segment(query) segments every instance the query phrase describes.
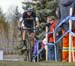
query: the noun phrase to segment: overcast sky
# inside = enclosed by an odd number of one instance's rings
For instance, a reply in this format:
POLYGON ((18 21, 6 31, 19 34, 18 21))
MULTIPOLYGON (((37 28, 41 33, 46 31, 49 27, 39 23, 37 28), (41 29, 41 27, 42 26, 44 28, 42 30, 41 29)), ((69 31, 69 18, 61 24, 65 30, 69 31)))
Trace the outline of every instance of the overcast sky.
MULTIPOLYGON (((22 8, 22 3, 21 2, 25 1, 23 0, 0 0, 0 6, 5 14, 8 10, 8 9, 10 6, 14 6, 14 7, 18 5, 20 10, 21 12, 22 10, 21 6, 22 8)), ((30 0, 24 0, 27 1, 32 1, 30 0)))

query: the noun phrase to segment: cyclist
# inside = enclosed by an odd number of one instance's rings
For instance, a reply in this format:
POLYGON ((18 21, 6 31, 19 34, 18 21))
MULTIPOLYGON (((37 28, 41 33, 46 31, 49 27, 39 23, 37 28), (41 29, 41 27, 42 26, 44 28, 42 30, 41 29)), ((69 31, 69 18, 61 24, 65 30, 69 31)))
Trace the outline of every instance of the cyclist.
MULTIPOLYGON (((18 23, 18 27, 21 28, 21 24, 23 29, 29 28, 32 28, 37 27, 35 28, 39 27, 39 20, 37 16, 36 18, 36 13, 32 10, 34 9, 29 8, 28 10, 24 12, 21 18, 18 23)), ((26 49, 27 48, 26 45, 26 34, 27 30, 23 30, 22 34, 23 44, 23 45, 22 49, 26 49)), ((34 30, 29 30, 30 33, 33 37, 34 39, 35 35, 34 30)))

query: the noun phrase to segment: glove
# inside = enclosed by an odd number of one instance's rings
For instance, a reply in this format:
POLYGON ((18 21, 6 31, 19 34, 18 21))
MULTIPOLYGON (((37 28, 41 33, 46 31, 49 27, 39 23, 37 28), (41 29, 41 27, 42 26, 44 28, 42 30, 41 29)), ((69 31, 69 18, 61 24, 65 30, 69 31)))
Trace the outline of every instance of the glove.
POLYGON ((19 30, 21 30, 21 27, 18 27, 19 30))
POLYGON ((39 27, 36 27, 35 33, 36 32, 40 31, 39 30, 39 27))

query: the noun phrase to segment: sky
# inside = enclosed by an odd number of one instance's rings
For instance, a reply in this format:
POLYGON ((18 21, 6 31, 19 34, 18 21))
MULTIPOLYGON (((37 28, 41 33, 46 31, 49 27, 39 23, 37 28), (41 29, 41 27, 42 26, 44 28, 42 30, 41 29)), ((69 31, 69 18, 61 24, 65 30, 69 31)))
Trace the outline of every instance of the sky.
MULTIPOLYGON (((0 6, 2 9, 4 13, 8 12, 8 8, 11 6, 14 6, 12 7, 18 6, 21 13, 23 11, 22 7, 22 3, 21 2, 25 1, 23 0, 0 0, 0 6)), ((24 0, 27 1, 32 1, 30 0, 24 0)))

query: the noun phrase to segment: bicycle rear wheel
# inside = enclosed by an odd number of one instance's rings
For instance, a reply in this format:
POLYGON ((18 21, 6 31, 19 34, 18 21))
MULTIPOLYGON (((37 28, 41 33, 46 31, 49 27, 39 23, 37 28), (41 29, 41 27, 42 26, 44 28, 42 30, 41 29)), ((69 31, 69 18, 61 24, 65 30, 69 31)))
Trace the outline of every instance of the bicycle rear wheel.
POLYGON ((31 36, 30 38, 30 33, 27 33, 26 41, 27 45, 27 61, 30 61, 31 63, 32 59, 32 47, 33 47, 31 42, 32 40, 31 36))

